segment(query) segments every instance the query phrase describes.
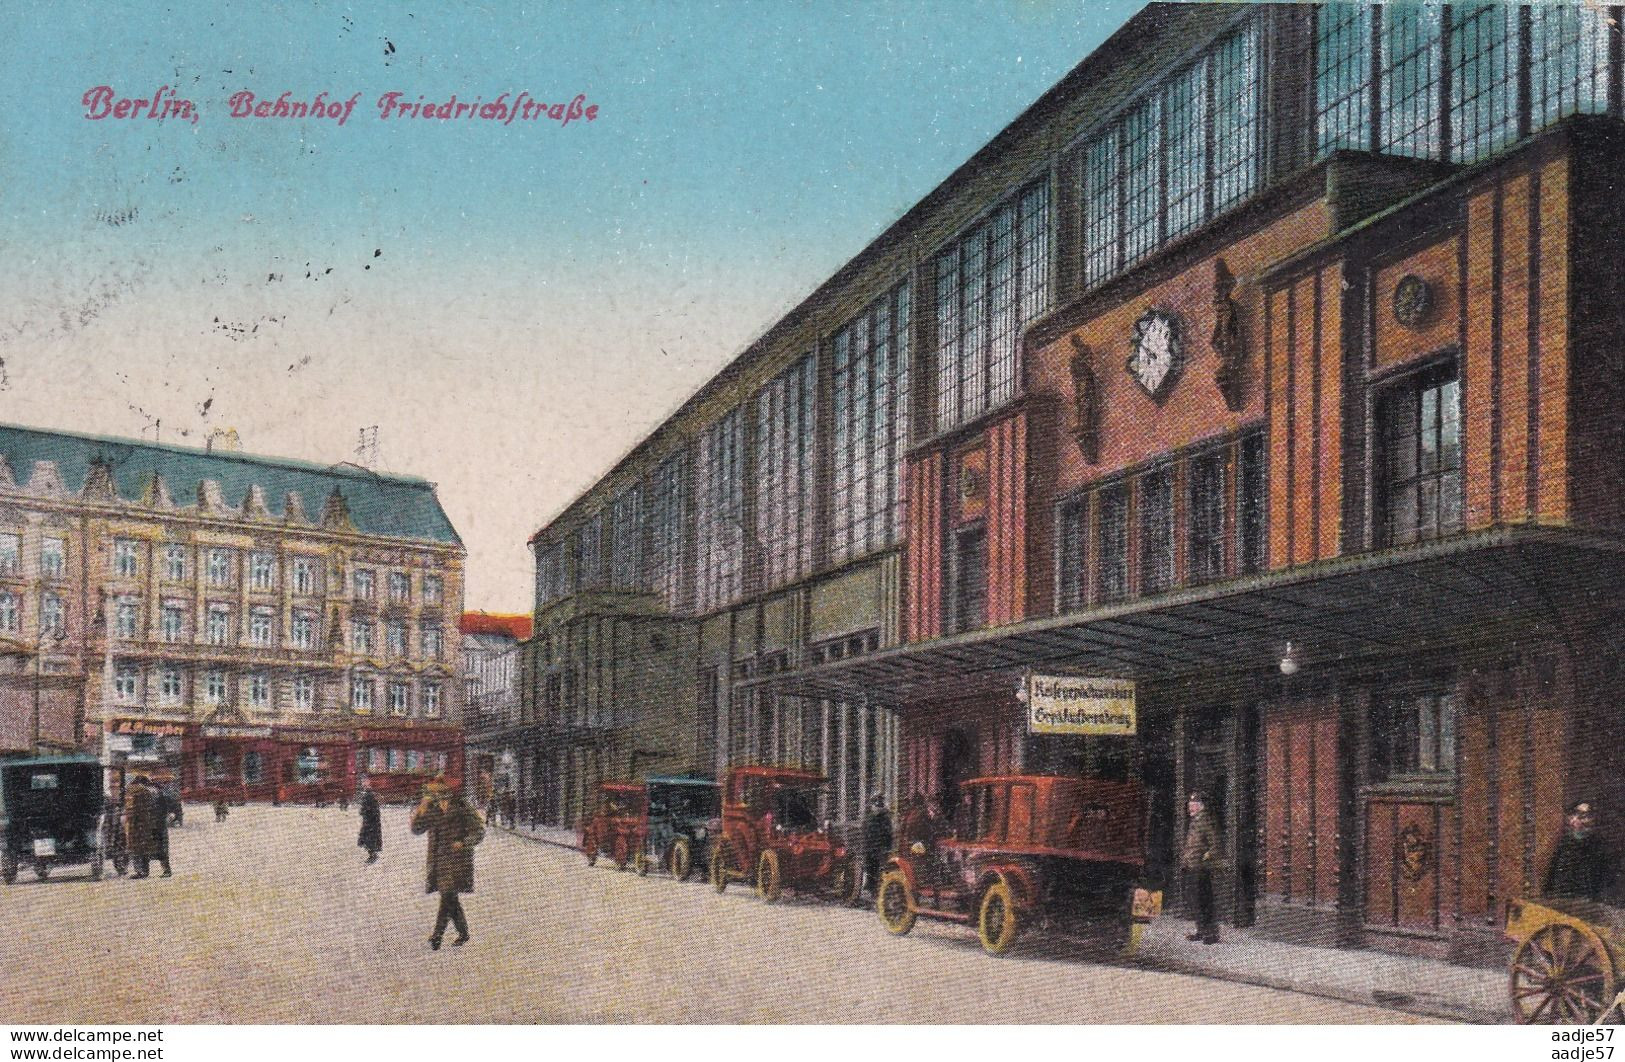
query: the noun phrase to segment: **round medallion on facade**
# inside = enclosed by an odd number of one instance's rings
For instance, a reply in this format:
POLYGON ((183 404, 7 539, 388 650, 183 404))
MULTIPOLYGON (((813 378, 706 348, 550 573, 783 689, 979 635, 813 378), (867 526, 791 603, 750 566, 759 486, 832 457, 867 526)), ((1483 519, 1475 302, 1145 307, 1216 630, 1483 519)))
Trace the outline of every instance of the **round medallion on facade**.
POLYGON ((1126 363, 1127 370, 1148 394, 1160 403, 1171 389, 1183 367, 1180 320, 1174 313, 1160 309, 1150 309, 1135 322, 1132 343, 1132 355, 1126 363))
POLYGON ((1396 284, 1393 295, 1393 312, 1395 318, 1402 326, 1413 329, 1420 328, 1426 321, 1433 307, 1433 293, 1431 285, 1417 274, 1405 274, 1396 284))

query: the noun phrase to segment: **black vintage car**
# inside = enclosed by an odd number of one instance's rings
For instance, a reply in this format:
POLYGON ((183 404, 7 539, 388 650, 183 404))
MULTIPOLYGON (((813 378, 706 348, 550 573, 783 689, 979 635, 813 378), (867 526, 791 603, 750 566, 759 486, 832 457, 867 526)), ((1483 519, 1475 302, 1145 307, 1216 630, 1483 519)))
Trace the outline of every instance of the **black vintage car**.
POLYGON ((92 880, 101 879, 105 859, 109 857, 101 764, 93 757, 78 755, 0 761, 0 880, 9 885, 15 881, 20 866, 30 866, 38 879, 45 880, 54 868, 76 865, 87 866, 92 880))
POLYGON ((647 795, 647 824, 642 852, 636 866, 640 873, 654 867, 666 870, 678 881, 686 880, 696 868, 705 874, 709 862, 710 832, 720 814, 720 788, 713 779, 691 776, 649 776, 644 781, 647 795))

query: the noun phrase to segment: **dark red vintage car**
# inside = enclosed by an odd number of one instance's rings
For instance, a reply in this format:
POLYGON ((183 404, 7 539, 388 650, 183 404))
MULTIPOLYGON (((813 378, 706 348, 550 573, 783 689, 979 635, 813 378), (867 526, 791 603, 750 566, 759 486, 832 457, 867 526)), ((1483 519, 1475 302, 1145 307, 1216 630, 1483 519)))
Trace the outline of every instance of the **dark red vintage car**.
POLYGON ((899 837, 900 851, 888 861, 877 895, 877 910, 887 930, 899 936, 910 932, 919 916, 974 925, 988 954, 1006 953, 1024 928, 1034 927, 1128 950, 1138 942, 1138 928, 1160 912, 1161 894, 1140 886, 1144 864, 1146 805, 1139 783, 1042 776, 1004 776, 973 779, 961 785, 961 799, 950 837, 937 838, 934 829, 905 821, 899 837))
POLYGON ((601 854, 610 856, 618 869, 624 869, 640 857, 645 842, 647 799, 645 786, 630 782, 600 782, 597 789, 597 798, 592 812, 582 820, 580 830, 580 846, 589 866, 594 865, 601 854))
POLYGON ((714 835, 710 869, 711 884, 720 894, 732 880, 750 880, 762 900, 777 901, 784 888, 820 893, 848 904, 857 901, 862 880, 855 856, 835 840, 827 824, 820 826, 817 815, 820 797, 828 781, 817 772, 780 767, 748 766, 731 768, 725 776, 722 794, 722 818, 714 835))

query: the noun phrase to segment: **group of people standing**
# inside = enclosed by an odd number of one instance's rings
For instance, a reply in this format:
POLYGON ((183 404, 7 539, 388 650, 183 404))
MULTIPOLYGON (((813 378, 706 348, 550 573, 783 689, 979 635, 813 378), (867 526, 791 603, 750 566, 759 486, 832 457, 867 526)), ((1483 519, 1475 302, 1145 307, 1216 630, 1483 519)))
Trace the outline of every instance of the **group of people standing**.
POLYGON ((132 879, 148 878, 152 859, 160 863, 162 878, 172 876, 169 858, 168 826, 179 810, 179 802, 145 775, 137 775, 126 789, 124 800, 124 823, 126 848, 133 865, 132 879))

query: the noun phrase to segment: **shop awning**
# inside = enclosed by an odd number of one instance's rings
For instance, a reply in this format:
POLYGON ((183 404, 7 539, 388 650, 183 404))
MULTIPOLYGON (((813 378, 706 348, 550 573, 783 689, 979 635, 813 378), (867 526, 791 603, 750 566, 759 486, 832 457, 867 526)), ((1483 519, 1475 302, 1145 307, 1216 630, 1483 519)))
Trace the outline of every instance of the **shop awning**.
POLYGON ((950 694, 997 678, 1045 668, 1147 680, 1274 669, 1290 641, 1306 672, 1340 660, 1400 655, 1428 647, 1494 640, 1571 639, 1579 627, 1625 618, 1625 542, 1569 529, 1503 528, 1318 563, 889 649, 863 656, 742 681, 737 686, 795 695, 895 703, 950 694))

